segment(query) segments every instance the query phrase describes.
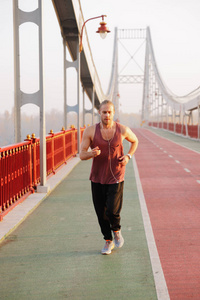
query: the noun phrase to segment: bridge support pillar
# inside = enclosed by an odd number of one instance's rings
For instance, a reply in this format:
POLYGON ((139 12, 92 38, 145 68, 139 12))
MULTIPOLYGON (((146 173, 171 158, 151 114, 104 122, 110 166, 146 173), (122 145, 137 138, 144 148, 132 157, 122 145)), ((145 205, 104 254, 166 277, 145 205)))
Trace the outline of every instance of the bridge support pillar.
POLYGON ((48 192, 48 186, 46 186, 46 136, 45 113, 45 104, 43 84, 43 48, 42 25, 42 0, 38 0, 38 8, 31 12, 26 12, 19 9, 18 0, 13 0, 13 22, 14 44, 14 75, 15 105, 15 143, 21 142, 21 121, 20 110, 23 105, 30 103, 35 105, 40 108, 40 186, 42 186, 42 192, 48 192), (38 27, 39 53, 39 90, 32 94, 25 93, 20 90, 20 63, 19 30, 20 25, 27 22, 35 23, 38 27))
POLYGON ((63 60, 64 58, 63 63, 63 76, 64 82, 63 86, 64 90, 63 89, 64 101, 64 114, 63 119, 64 123, 63 123, 66 130, 67 128, 67 89, 66 91, 67 85, 67 73, 66 75, 67 69, 66 52, 66 41, 64 37, 63 39, 63 60))
POLYGON ((183 107, 183 115, 182 128, 181 132, 184 136, 183 128, 185 124, 185 134, 187 138, 188 136, 188 127, 187 116, 188 116, 185 109, 184 104, 183 107))
POLYGON ((86 122, 85 117, 86 113, 85 106, 85 92, 84 87, 82 87, 82 91, 83 105, 83 126, 87 125, 85 124, 86 122))
POLYGON ((80 155, 80 149, 81 137, 81 133, 80 126, 81 128, 80 119, 80 107, 81 99, 80 101, 81 95, 81 73, 80 58, 79 45, 79 41, 77 44, 77 102, 78 106, 77 123, 77 141, 78 152, 80 155))
POLYGON ((64 67, 64 125, 66 129, 67 127, 67 116, 68 112, 75 112, 77 115, 77 140, 78 154, 80 151, 80 142, 81 138, 80 129, 81 125, 80 114, 80 107, 81 99, 80 101, 81 95, 81 84, 80 71, 81 73, 80 66, 80 59, 79 46, 79 42, 77 42, 77 58, 76 60, 72 62, 67 60, 66 57, 66 41, 67 40, 63 39, 63 43, 64 67), (67 96, 67 77, 66 72, 68 68, 73 67, 76 69, 77 73, 77 104, 72 106, 68 105, 67 96))
POLYGON ((166 119, 167 123, 167 130, 169 130, 169 106, 167 103, 166 114, 166 118, 167 120, 166 119))

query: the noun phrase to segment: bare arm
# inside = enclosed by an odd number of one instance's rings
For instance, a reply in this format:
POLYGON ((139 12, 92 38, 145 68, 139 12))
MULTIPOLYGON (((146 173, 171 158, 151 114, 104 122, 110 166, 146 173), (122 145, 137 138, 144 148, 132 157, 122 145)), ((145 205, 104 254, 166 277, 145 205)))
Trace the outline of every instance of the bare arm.
MULTIPOLYGON (((138 140, 136 136, 129 127, 128 127, 121 125, 121 131, 123 139, 125 139, 130 142, 130 147, 128 153, 129 154, 132 156, 135 152, 138 146, 138 140)), ((123 155, 125 156, 121 157, 120 162, 122 165, 126 165, 130 159, 128 155, 123 155)))
POLYGON ((99 147, 96 147, 92 149, 90 150, 92 151, 88 151, 89 148, 91 144, 94 133, 94 126, 89 126, 91 127, 86 128, 83 134, 83 136, 80 149, 80 159, 83 160, 87 160, 97 156, 98 155, 100 155, 101 151, 100 152, 99 147))
POLYGON ((130 153, 131 157, 135 152, 138 146, 138 140, 136 136, 129 127, 126 127, 125 135, 125 139, 130 142, 130 148, 128 152, 129 155, 130 153))

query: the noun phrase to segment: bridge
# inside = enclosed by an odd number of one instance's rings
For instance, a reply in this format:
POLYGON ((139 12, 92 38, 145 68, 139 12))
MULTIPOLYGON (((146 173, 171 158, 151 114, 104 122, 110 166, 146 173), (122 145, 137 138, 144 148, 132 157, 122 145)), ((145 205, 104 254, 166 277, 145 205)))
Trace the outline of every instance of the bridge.
MULTIPOLYGON (((43 67, 43 60, 42 1, 38 0, 38 8, 31 12, 26 12, 20 9, 18 0, 13 0, 14 35, 15 111, 15 143, 0 148, 0 167, 1 173, 0 198, 0 248, 2 284, 1 291, 1 299, 101 299, 105 298, 112 299, 200 299, 199 231, 200 209, 200 88, 183 97, 173 94, 165 84, 159 71, 154 52, 150 28, 134 29, 121 29, 115 28, 110 80, 107 93, 103 92, 90 46, 86 28, 81 36, 82 30, 85 23, 80 1, 70 0, 52 0, 62 36, 64 57, 63 64, 64 106, 63 127, 60 132, 46 134, 45 125, 45 105, 43 67), (80 144, 85 126, 85 113, 91 113, 92 124, 99 121, 97 111, 101 102, 105 99, 111 100, 116 108, 116 120, 120 121, 119 95, 120 91, 119 84, 141 84, 143 88, 141 123, 140 128, 131 128, 139 140, 139 146, 133 158, 126 167, 124 199, 122 214, 122 229, 125 243, 122 249, 114 250, 110 256, 101 256, 102 241, 91 200, 90 184, 88 179, 92 161, 81 162, 79 158, 80 144), (22 91, 20 81, 20 25, 31 21, 38 26, 39 62, 39 90, 31 95, 22 91), (118 45, 121 39, 140 39, 145 43, 144 74, 119 74, 118 65, 119 56, 118 45), (40 109, 40 133, 38 138, 34 134, 23 141, 21 135, 21 107, 29 102, 35 105, 40 109), (66 72, 69 67, 76 70, 77 101, 72 107, 67 98, 67 83, 66 72), (67 116, 73 110, 77 115, 77 125, 68 128, 67 116), (91 102, 93 108, 88 111, 85 107, 85 94, 91 102), (66 52, 70 53, 71 59, 67 58, 66 52), (80 41, 83 45, 80 53, 80 41)), ((124 143, 125 152, 129 146, 124 143)))

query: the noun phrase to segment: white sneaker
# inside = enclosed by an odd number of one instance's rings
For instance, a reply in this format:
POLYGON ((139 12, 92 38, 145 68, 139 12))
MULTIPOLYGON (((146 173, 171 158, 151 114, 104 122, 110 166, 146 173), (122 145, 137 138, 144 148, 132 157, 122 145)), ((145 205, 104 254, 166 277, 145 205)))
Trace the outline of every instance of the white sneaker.
POLYGON ((121 248, 123 246, 124 242, 124 238, 122 237, 121 230, 119 231, 114 231, 114 241, 115 245, 117 248, 121 248))
POLYGON ((105 246, 104 247, 101 251, 102 254, 105 255, 111 254, 112 249, 113 251, 114 246, 115 246, 113 241, 109 240, 106 240, 105 246))

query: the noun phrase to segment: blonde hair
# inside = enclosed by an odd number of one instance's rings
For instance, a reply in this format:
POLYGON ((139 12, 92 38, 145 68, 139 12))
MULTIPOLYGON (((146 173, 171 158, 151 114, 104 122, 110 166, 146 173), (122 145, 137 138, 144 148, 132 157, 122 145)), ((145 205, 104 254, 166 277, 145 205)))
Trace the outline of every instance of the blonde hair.
POLYGON ((104 100, 100 105, 99 108, 99 112, 101 108, 104 104, 105 105, 108 104, 113 106, 114 113, 115 111, 115 107, 112 101, 108 100, 104 100))

